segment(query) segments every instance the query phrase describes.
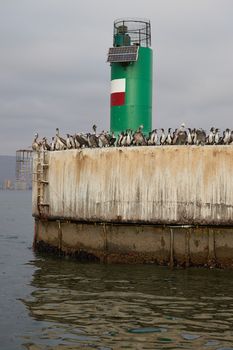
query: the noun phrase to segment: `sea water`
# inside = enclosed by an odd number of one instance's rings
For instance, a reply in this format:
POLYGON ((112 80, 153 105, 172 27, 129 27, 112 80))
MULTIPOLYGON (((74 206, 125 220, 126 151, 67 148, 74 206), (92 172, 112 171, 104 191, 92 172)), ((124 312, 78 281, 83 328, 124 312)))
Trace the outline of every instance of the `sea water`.
POLYGON ((166 267, 160 267, 153 265, 110 265, 87 263, 80 263, 76 261, 47 255, 35 254, 32 249, 33 237, 33 220, 31 216, 31 191, 0 191, 0 349, 7 350, 29 349, 33 350, 52 349, 56 350, 75 349, 98 349, 102 350, 117 349, 212 349, 222 350, 233 349, 233 271, 196 268, 171 270, 166 267))

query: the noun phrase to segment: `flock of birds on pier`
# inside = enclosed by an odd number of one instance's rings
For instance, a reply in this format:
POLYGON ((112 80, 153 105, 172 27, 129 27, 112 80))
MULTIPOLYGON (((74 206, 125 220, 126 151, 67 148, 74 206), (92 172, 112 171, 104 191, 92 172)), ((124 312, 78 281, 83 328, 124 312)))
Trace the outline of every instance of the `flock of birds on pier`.
POLYGON ((120 133, 117 137, 112 133, 104 131, 98 134, 96 130, 97 129, 96 125, 93 125, 93 133, 84 133, 66 134, 66 138, 64 138, 60 135, 58 127, 56 130, 56 134, 49 143, 45 136, 40 141, 38 133, 36 133, 32 145, 32 149, 35 151, 45 150, 46 151, 53 151, 74 149, 87 148, 118 147, 141 146, 177 145, 233 145, 233 131, 227 128, 221 135, 219 129, 212 127, 208 134, 202 129, 194 129, 188 128, 186 129, 183 123, 180 128, 176 129, 172 132, 172 128, 169 128, 167 133, 165 133, 164 129, 153 129, 147 137, 143 132, 143 126, 140 126, 135 132, 129 129, 120 133))

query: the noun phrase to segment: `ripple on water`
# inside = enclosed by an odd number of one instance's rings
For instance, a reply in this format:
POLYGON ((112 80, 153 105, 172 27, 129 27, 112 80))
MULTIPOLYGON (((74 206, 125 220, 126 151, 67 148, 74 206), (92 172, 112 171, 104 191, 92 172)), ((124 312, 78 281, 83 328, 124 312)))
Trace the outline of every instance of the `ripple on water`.
POLYGON ((166 328, 156 327, 141 327, 143 328, 139 328, 129 329, 128 332, 131 333, 139 334, 152 333, 157 333, 166 332, 167 330, 166 328))
MULTIPOLYGON (((152 349, 156 346, 160 349, 172 349, 185 347, 189 345, 197 348, 229 347, 233 341, 233 336, 231 332, 232 322, 229 318, 230 314, 229 310, 232 306, 231 289, 233 285, 226 272, 227 281, 223 278, 221 287, 226 291, 226 301, 220 295, 220 284, 215 282, 219 277, 219 272, 196 269, 171 271, 167 269, 154 266, 142 266, 81 264, 53 259, 39 259, 35 261, 36 269, 31 283, 33 287, 32 297, 23 301, 32 318, 38 321, 38 327, 41 322, 50 322, 54 333, 44 334, 47 339, 48 349, 62 349, 66 346, 74 346, 85 349, 89 347, 112 349, 124 348, 131 349, 152 349), (53 340, 58 339, 56 346, 49 343, 50 336, 53 340), (175 285, 177 292, 170 288, 171 283, 175 285), (123 290, 118 288, 124 286, 123 290), (59 324, 59 328, 54 327, 59 324)), ((40 344, 40 336, 31 338, 34 345, 40 344)))
POLYGON ((178 270, 154 266, 82 264, 69 260, 52 258, 47 255, 33 255, 31 249, 33 233, 33 224, 31 218, 31 193, 4 193, 2 190, 0 204, 0 263, 1 283, 0 287, 1 299, 0 328, 1 348, 5 350, 19 349, 38 350, 59 350, 96 349, 101 350, 130 349, 134 350, 155 349, 187 349, 232 350, 233 338, 233 284, 232 271, 196 269, 178 270), (5 345, 8 334, 10 329, 9 347, 5 345), (196 339, 190 339, 190 335, 201 335, 196 339), (183 335, 189 335, 189 339, 184 339, 183 335))
POLYGON ((183 339, 188 340, 195 340, 201 337, 200 336, 200 335, 186 333, 182 333, 181 335, 183 339))

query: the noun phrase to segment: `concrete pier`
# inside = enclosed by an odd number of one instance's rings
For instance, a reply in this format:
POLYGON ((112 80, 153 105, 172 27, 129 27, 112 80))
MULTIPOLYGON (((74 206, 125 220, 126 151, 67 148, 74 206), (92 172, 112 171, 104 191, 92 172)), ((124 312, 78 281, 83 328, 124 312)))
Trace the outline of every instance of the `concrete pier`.
POLYGON ((35 219, 35 247, 42 250, 47 249, 66 254, 109 262, 137 262, 186 265, 204 265, 233 266, 233 146, 167 146, 149 147, 142 147, 71 150, 67 151, 43 152, 34 155, 33 196, 33 215, 35 219))

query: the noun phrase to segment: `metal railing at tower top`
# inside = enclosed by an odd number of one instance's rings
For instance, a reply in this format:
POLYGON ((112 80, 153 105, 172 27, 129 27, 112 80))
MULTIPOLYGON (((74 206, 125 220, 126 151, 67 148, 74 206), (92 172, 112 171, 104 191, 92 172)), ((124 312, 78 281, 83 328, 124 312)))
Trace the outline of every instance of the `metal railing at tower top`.
POLYGON ((114 39, 113 46, 117 46, 116 38, 118 35, 122 35, 130 37, 129 38, 129 45, 136 45, 140 46, 149 47, 151 46, 151 25, 149 20, 133 19, 118 19, 114 21, 114 30, 113 34, 114 39))

